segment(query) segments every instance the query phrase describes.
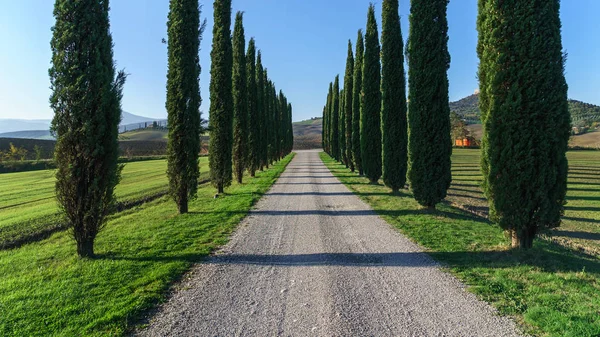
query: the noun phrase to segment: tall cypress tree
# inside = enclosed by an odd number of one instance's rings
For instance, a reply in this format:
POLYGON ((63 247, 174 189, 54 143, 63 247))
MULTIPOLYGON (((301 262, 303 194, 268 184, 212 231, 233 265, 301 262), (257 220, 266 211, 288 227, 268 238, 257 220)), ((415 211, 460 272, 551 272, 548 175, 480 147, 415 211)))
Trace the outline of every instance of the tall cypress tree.
POLYGON ((346 64, 346 68, 344 80, 344 88, 345 114, 344 112, 345 120, 345 151, 346 164, 353 173, 355 169, 353 158, 353 146, 352 139, 354 135, 352 134, 353 128, 352 122, 353 118, 353 84, 354 58, 350 39, 348 42, 348 50, 346 64))
POLYGON ((327 105, 324 105, 323 109, 322 128, 322 146, 323 150, 327 153, 329 153, 328 149, 327 134, 327 105))
POLYGON ((245 36, 243 24, 243 12, 237 12, 234 26, 233 41, 233 61, 232 84, 234 109, 233 150, 233 158, 234 172, 238 183, 242 183, 244 170, 245 170, 248 151, 248 98, 245 48, 245 36))
POLYGON ((285 129, 287 110, 287 106, 286 99, 282 91, 280 89, 278 99, 278 107, 279 109, 277 117, 278 117, 277 123, 278 135, 279 135, 277 143, 278 143, 278 152, 277 156, 279 161, 283 156, 284 149, 285 143, 284 141, 285 137, 285 129))
POLYGON ((169 191, 171 196, 176 202, 179 213, 188 213, 188 199, 196 196, 199 174, 199 162, 201 123, 200 106, 201 102, 199 82, 200 67, 198 54, 201 36, 205 26, 200 27, 200 13, 198 0, 171 0, 168 21, 168 58, 169 62, 167 78, 167 92, 166 107, 168 115, 169 133, 167 150, 168 162, 169 191))
POLYGON ((288 147, 286 155, 292 152, 293 148, 294 141, 293 130, 293 126, 292 119, 293 113, 292 104, 288 102, 288 147))
POLYGON ((232 180, 232 157, 233 135, 233 106, 232 83, 232 71, 233 59, 231 37, 231 0, 215 0, 213 4, 214 16, 213 37, 211 55, 210 103, 209 122, 210 133, 209 162, 211 181, 220 194, 224 192, 224 188, 230 185, 232 180))
POLYGON ((255 173, 260 167, 260 117, 257 105, 258 103, 258 96, 256 84, 256 66, 255 62, 256 58, 255 42, 254 38, 251 38, 248 45, 248 49, 246 55, 246 67, 247 89, 247 99, 248 121, 249 130, 248 137, 248 151, 246 164, 249 173, 251 177, 255 177, 255 173))
POLYGON ((352 121, 352 135, 353 133, 352 141, 353 161, 357 171, 361 176, 363 173, 361 146, 361 137, 362 137, 360 125, 361 115, 362 87, 362 70, 364 54, 363 33, 359 29, 356 44, 355 61, 353 78, 352 109, 353 116, 352 121))
POLYGON ((362 90, 363 95, 361 105, 361 148, 363 169, 365 174, 372 183, 377 183, 382 174, 381 159, 381 137, 380 114, 381 101, 380 82, 381 77, 380 54, 380 49, 378 33, 374 10, 374 5, 370 3, 367 19, 367 28, 365 38, 365 50, 363 63, 362 90))
POLYGON ((327 130, 327 141, 328 147, 327 145, 328 154, 333 157, 332 147, 331 143, 332 135, 332 124, 333 102, 333 84, 334 83, 330 82, 329 87, 327 99, 327 103, 326 108, 328 117, 326 126, 327 130))
POLYGON ((333 86, 332 90, 332 97, 331 120, 331 148, 332 154, 335 159, 339 161, 340 160, 339 139, 339 91, 339 75, 336 75, 333 86))
POLYGON ((398 0, 384 0, 382 6, 382 53, 381 58, 382 68, 381 91, 382 95, 381 118, 382 140, 383 180, 385 184, 395 192, 404 187, 406 181, 407 163, 407 144, 408 140, 407 129, 407 120, 405 82, 403 47, 403 42, 398 11, 398 0))
POLYGON ((448 26, 446 16, 448 0, 411 0, 410 31, 408 47, 409 73, 409 106, 408 110, 410 131, 409 136, 409 161, 408 176, 415 199, 422 205, 431 208, 444 199, 451 182, 451 161, 450 114, 448 98, 448 82, 447 73, 450 63, 450 57, 447 46, 448 38, 448 26))
POLYGON ((277 91, 276 87, 273 82, 271 97, 272 103, 271 122, 271 126, 273 133, 271 141, 273 150, 272 153, 272 162, 274 163, 278 161, 279 147, 279 130, 278 123, 279 107, 277 91))
POLYGON ((345 90, 341 89, 339 95, 340 104, 339 109, 339 120, 338 124, 339 128, 339 148, 340 156, 339 160, 346 165, 346 168, 348 168, 346 157, 346 149, 345 144, 346 146, 345 131, 345 96, 344 91, 345 90))
POLYGON ((265 96, 265 86, 261 51, 259 50, 257 54, 255 78, 257 95, 257 103, 256 107, 258 112, 259 126, 258 134, 259 144, 259 148, 260 170, 262 171, 267 164, 267 154, 266 117, 265 106, 266 104, 264 94, 265 96))
POLYGON ((115 75, 109 19, 109 1, 83 0, 76 3, 69 0, 56 0, 53 14, 56 20, 51 41, 52 65, 49 71, 52 92, 50 104, 55 113, 51 128, 57 139, 55 147, 56 175, 56 196, 76 242, 77 254, 82 257, 94 257, 94 241, 115 201, 114 188, 119 183, 122 166, 118 165, 118 126, 121 119, 121 107, 122 91, 126 76, 122 71, 115 75))
POLYGON ((480 0, 478 21, 479 41, 477 50, 480 60, 479 73, 482 120, 484 128, 482 147, 482 169, 484 177, 483 187, 490 204, 490 218, 511 234, 513 247, 530 248, 537 232, 542 228, 551 228, 559 225, 565 202, 568 165, 566 154, 570 130, 570 119, 567 100, 567 86, 564 75, 564 56, 562 52, 559 0, 529 2, 480 0))

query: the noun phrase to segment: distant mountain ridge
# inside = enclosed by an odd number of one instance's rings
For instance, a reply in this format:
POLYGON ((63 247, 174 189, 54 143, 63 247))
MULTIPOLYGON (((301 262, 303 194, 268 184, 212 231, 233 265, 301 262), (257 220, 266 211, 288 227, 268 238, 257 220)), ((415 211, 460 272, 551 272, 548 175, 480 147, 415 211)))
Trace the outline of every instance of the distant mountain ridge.
MULTIPOLYGON (((42 120, 6 119, 0 119, 0 137, 7 138, 49 139, 53 139, 53 138, 49 131, 51 123, 51 120, 42 120)), ((122 116, 122 120, 120 126, 120 132, 124 131, 125 129, 132 130, 145 127, 145 123, 151 123, 155 121, 163 123, 166 122, 166 119, 158 119, 141 116, 133 114, 123 111, 122 116)))
MULTIPOLYGON (((454 102, 450 102, 450 110, 458 114, 462 119, 467 121, 470 124, 480 124, 479 94, 474 94, 454 102)), ((593 122, 600 122, 600 106, 571 99, 569 99, 568 102, 571 115, 574 127, 578 122, 585 121, 590 123, 593 122)))

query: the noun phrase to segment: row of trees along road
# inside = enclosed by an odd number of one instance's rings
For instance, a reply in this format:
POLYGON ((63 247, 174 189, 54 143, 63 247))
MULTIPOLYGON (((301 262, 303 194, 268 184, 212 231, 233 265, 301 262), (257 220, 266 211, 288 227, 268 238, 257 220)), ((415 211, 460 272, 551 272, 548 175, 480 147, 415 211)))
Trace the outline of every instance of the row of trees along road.
MULTIPOLYGON (((122 168, 118 163, 118 128, 121 118, 121 100, 126 77, 125 72, 115 70, 110 29, 108 0, 56 0, 54 10, 55 23, 51 41, 52 65, 49 71, 52 92, 50 104, 55 113, 51 128, 58 141, 55 148, 56 174, 56 193, 59 204, 73 233, 77 246, 77 254, 82 257, 94 257, 94 240, 115 205, 114 189, 119 182, 122 168)), ((283 92, 278 93, 262 64, 261 51, 256 52, 255 40, 251 39, 246 50, 241 13, 237 13, 233 47, 230 34, 231 12, 231 0, 215 0, 212 59, 210 88, 211 100, 209 125, 211 180, 220 192, 231 183, 234 169, 239 183, 246 169, 253 176, 292 151, 293 139, 291 121, 292 107, 283 92)), ((181 214, 188 212, 188 200, 196 196, 199 173, 200 136, 204 131, 201 123, 199 78, 200 74, 199 49, 206 21, 201 23, 199 0, 171 0, 168 18, 168 63, 166 108, 168 115, 168 165, 169 191, 181 214)))
MULTIPOLYGON (((447 0, 411 0, 410 26, 406 57, 408 64, 408 100, 406 100, 403 43, 398 12, 398 0, 382 0, 382 33, 379 39, 373 4, 369 5, 365 36, 359 29, 354 54, 349 41, 343 89, 340 93, 339 75, 330 84, 323 112, 323 148, 329 155, 375 183, 381 179, 395 193, 408 185, 418 203, 432 209, 445 198, 451 183, 451 156, 452 150, 447 71, 450 65, 448 46, 447 0)), ((478 30, 479 36, 477 51, 479 57, 480 105, 484 129, 481 167, 484 177, 483 187, 490 206, 490 217, 511 235, 513 247, 530 248, 536 234, 541 228, 558 226, 564 211, 568 162, 565 155, 570 131, 570 118, 567 105, 567 87, 564 75, 564 57, 562 50, 558 0, 545 1, 541 9, 534 4, 516 6, 513 1, 479 0, 478 30), (514 30, 522 33, 514 36, 514 30)))
POLYGON ((231 34, 231 0, 214 0, 214 20, 211 59, 211 70, 210 93, 211 97, 209 126, 210 132, 209 159, 211 181, 219 193, 223 193, 225 187, 231 185, 234 173, 238 183, 242 183, 244 171, 247 170, 253 178, 257 170, 262 170, 291 152, 293 144, 292 121, 292 107, 282 91, 278 93, 274 83, 269 79, 267 69, 263 67, 261 51, 256 55, 255 39, 250 39, 246 53, 245 35, 243 25, 243 15, 240 11, 236 15, 232 43, 231 34))

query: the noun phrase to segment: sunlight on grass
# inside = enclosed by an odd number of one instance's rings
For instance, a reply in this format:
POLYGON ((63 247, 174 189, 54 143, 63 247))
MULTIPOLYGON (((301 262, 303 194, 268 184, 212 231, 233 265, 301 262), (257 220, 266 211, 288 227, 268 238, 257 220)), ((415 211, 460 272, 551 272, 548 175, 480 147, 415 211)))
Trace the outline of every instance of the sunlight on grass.
MULTIPOLYGON (((389 189, 382 185, 369 185, 368 179, 354 174, 322 152, 321 159, 339 180, 366 202, 386 221, 426 249, 428 253, 469 286, 469 290, 496 307, 500 314, 513 316, 527 332, 535 335, 562 336, 600 336, 600 260, 548 241, 536 240, 534 248, 528 251, 514 251, 509 249, 509 241, 499 227, 482 218, 443 203, 438 205, 437 210, 432 212, 422 209, 412 197, 409 191, 403 190, 404 194, 397 196, 391 194, 389 189)), ((466 184, 477 186, 477 183, 467 178, 466 184)), ((461 160, 456 154, 452 160, 461 160)))
POLYGON ((84 260, 76 257, 74 242, 67 232, 58 233, 45 240, 7 251, 0 251, 0 336, 58 335, 63 336, 83 335, 87 336, 124 335, 146 310, 163 300, 168 287, 190 268, 192 264, 200 261, 215 248, 227 242, 229 235, 253 205, 267 191, 294 156, 290 155, 269 170, 257 173, 257 178, 247 178, 242 186, 235 184, 226 190, 226 197, 214 199, 215 188, 207 185, 199 188, 197 199, 190 203, 190 214, 177 215, 175 204, 166 197, 120 213, 112 218, 104 231, 99 234, 95 248, 98 258, 93 260, 84 260))

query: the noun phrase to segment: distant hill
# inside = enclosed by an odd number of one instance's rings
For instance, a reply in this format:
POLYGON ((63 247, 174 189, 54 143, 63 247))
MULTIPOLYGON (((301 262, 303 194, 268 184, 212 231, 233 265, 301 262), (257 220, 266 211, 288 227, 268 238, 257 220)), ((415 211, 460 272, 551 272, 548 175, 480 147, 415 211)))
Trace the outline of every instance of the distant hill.
MULTIPOLYGON (((600 122, 600 106, 595 105, 575 100, 569 99, 568 103, 573 123, 573 126, 582 126, 591 124, 593 122, 600 122)), ((464 120, 469 124, 480 124, 479 95, 477 94, 473 94, 455 102, 450 102, 450 110, 455 112, 464 120)))
MULTIPOLYGON (((33 120, 11 119, 0 119, 0 137, 11 138, 36 139, 54 139, 49 132, 51 120, 33 120)), ((122 116, 122 120, 119 128, 119 132, 144 128, 149 124, 151 124, 156 121, 159 125, 164 126, 166 125, 166 119, 155 119, 136 115, 123 111, 122 116)))
POLYGON ((298 150, 303 149, 320 149, 322 146, 322 118, 314 118, 307 120, 293 123, 294 143, 294 149, 298 150))
POLYGON ((168 131, 165 129, 160 129, 148 128, 146 129, 139 129, 131 131, 124 132, 119 135, 119 141, 161 141, 166 142, 168 138, 168 131))
POLYGON ((1 133, 0 138, 9 138, 26 139, 49 140, 54 140, 54 138, 51 134, 49 130, 29 130, 27 131, 21 131, 1 133))

